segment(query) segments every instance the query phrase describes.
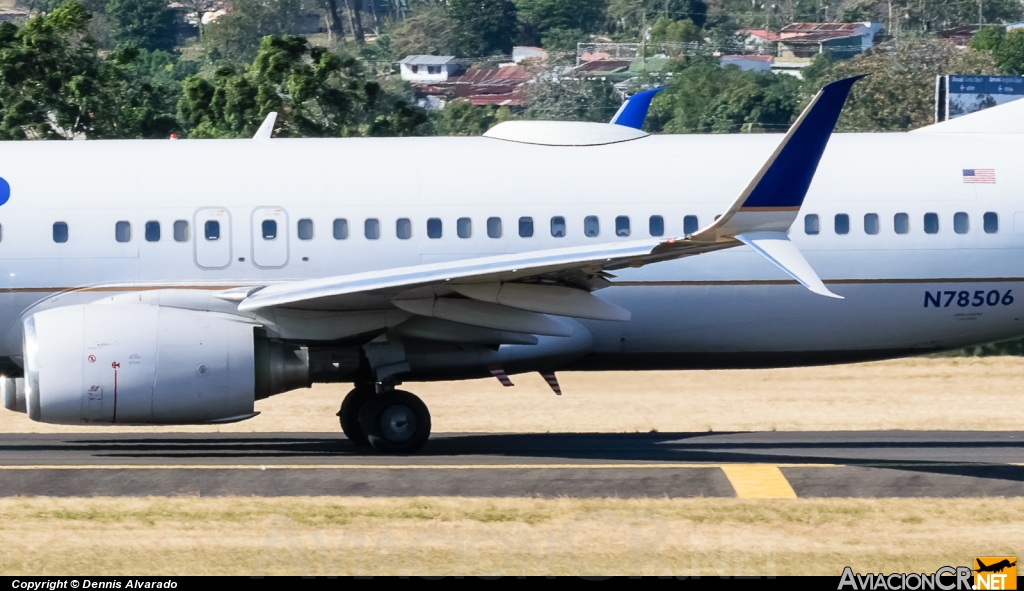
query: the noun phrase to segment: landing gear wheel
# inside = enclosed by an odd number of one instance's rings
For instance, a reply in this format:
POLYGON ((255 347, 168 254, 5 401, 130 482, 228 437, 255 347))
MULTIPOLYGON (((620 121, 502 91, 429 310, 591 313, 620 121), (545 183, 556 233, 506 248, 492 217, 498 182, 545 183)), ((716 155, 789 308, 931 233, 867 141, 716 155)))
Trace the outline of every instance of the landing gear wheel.
POLYGON ((407 392, 396 390, 376 396, 364 405, 359 415, 359 422, 372 448, 381 453, 404 454, 414 453, 423 447, 430 435, 431 425, 430 414, 421 399, 407 392))
POLYGON ((375 385, 357 385, 344 399, 337 415, 340 420, 341 427, 347 438, 359 447, 368 447, 370 444, 365 432, 359 422, 359 413, 366 403, 376 396, 375 385))

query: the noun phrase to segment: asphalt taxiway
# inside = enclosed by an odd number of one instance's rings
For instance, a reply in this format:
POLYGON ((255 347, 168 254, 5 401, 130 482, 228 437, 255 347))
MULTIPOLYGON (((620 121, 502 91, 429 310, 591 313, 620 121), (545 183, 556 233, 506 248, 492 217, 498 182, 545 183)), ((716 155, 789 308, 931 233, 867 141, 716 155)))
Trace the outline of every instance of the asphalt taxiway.
POLYGON ((800 497, 957 497, 1024 496, 1024 432, 952 432, 892 431, 870 432, 649 433, 645 434, 437 434, 416 456, 382 456, 355 446, 337 434, 0 434, 0 496, 36 495, 59 496, 238 495, 251 496, 347 495, 370 496, 707 497, 785 498, 800 497))

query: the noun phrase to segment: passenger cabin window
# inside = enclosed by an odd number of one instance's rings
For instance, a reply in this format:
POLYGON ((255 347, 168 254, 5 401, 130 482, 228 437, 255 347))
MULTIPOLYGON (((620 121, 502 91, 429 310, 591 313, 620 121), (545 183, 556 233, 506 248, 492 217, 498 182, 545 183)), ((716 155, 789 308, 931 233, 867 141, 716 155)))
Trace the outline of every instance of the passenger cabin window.
POLYGON ((810 235, 817 235, 820 231, 820 224, 818 214, 809 214, 804 217, 805 234, 810 235))
POLYGON ((502 222, 500 217, 491 217, 487 219, 487 233, 490 238, 498 239, 502 237, 502 222))
POLYGON ((178 220, 173 224, 174 240, 178 242, 186 242, 190 240, 189 222, 184 220, 178 220))
POLYGON ((314 236, 314 224, 312 220, 307 218, 299 219, 297 226, 297 234, 299 239, 305 241, 312 240, 314 236))
POLYGON ((459 238, 464 239, 470 238, 472 234, 472 223, 471 218, 465 217, 457 219, 457 234, 459 238))
POLYGON ((698 231, 699 224, 697 216, 689 215, 684 217, 684 234, 690 235, 698 231))
POLYGON ((926 213, 924 216, 924 229, 927 234, 934 234, 938 233, 939 229, 939 221, 937 213, 926 213))
POLYGON ((344 240, 348 238, 348 223, 346 219, 339 218, 334 220, 333 225, 333 237, 337 240, 344 240))
POLYGON ((204 228, 204 236, 207 241, 215 241, 220 239, 220 222, 213 220, 205 221, 204 228))
POLYGON ((984 231, 991 234, 998 232, 998 214, 994 212, 988 212, 984 214, 983 219, 984 231))
POLYGON ((649 218, 649 234, 653 237, 659 237, 664 235, 664 220, 662 216, 658 215, 654 215, 649 218))
POLYGON ((897 213, 894 217, 894 229, 897 234, 909 234, 909 216, 905 213, 897 213))
POLYGON ((411 221, 407 218, 399 218, 396 222, 396 234, 399 239, 406 240, 411 238, 412 234, 412 226, 411 221))
POLYGON ((867 235, 875 235, 879 233, 880 226, 878 214, 870 213, 864 215, 864 230, 867 235))
POLYGON ((630 220, 628 216, 619 216, 615 218, 615 232, 617 237, 629 237, 631 232, 630 224, 630 220))
POLYGON ((57 243, 66 243, 68 240, 68 225, 64 222, 57 222, 53 224, 52 233, 53 241, 57 243))
POLYGON ((534 232, 534 225, 532 217, 521 217, 519 220, 519 236, 525 238, 529 238, 533 236, 534 232))
POLYGON ((115 238, 117 242, 126 243, 131 240, 131 226, 129 222, 125 221, 120 221, 115 224, 115 238))
POLYGON ((963 212, 959 212, 954 215, 954 231, 958 234, 966 234, 969 230, 969 217, 967 213, 963 212))
POLYGON ((278 229, 276 220, 264 220, 261 224, 261 229, 263 240, 276 240, 278 229))
POLYGON ((378 219, 371 218, 366 220, 364 224, 364 231, 366 239, 375 240, 380 239, 380 224, 378 219))
POLYGON ((150 221, 145 224, 145 239, 149 242, 156 242, 160 240, 161 236, 161 229, 159 221, 150 221))
POLYGON ((443 232, 442 220, 439 218, 430 218, 427 222, 427 230, 428 238, 433 239, 441 239, 443 232))
POLYGON ((597 237, 600 232, 599 218, 596 216, 587 216, 584 221, 584 234, 588 237, 597 237))
POLYGON ((556 216, 551 218, 551 236, 558 238, 565 237, 566 233, 566 225, 565 218, 561 216, 556 216))
POLYGON ((850 229, 849 218, 848 214, 836 214, 834 222, 834 226, 836 234, 841 235, 848 234, 850 229))

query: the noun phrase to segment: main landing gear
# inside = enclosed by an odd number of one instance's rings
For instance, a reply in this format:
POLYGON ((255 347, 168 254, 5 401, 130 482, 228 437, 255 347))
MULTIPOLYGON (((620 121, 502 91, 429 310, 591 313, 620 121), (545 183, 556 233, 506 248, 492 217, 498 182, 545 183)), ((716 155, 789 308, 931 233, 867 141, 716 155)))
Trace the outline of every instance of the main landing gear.
POLYGON ((420 398, 408 392, 391 389, 378 394, 374 384, 359 384, 345 398, 338 413, 342 429, 347 437, 358 446, 369 446, 380 453, 405 454, 414 453, 423 447, 430 435, 431 423, 429 411, 420 398))

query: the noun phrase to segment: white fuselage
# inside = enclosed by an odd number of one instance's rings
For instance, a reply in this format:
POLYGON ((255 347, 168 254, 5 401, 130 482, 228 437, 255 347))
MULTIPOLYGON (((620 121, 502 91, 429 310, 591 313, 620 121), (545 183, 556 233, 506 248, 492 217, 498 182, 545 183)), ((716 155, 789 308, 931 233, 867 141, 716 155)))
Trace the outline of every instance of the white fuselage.
MULTIPOLYGON (((116 293, 161 288, 223 289, 484 256, 650 237, 651 216, 662 216, 665 236, 683 236, 686 215, 705 227, 736 198, 779 142, 778 135, 654 136, 611 145, 582 147, 535 146, 486 138, 450 138, 163 141, 29 142, 0 144, 0 174, 11 185, 11 198, 0 210, 0 357, 21 358, 23 317, 54 296, 81 303, 116 293), (160 222, 160 240, 147 241, 146 222, 160 222), (67 242, 54 242, 54 223, 67 223, 67 242), (630 237, 616 235, 616 217, 628 217, 630 237), (520 218, 533 218, 533 236, 520 237, 520 218), (206 240, 206 221, 219 221, 219 239, 206 240), (584 234, 588 215, 600 220, 596 237, 584 234), (278 222, 274 240, 264 240, 264 220, 278 222), (130 234, 125 242, 117 241, 117 222, 129 222, 130 234), (379 221, 379 239, 366 238, 367 220, 379 221), (428 219, 440 219, 441 237, 428 236, 428 219), (565 236, 552 236, 554 217, 565 219, 565 236), (335 234, 336 220, 345 220, 347 238, 335 239, 335 234), (188 235, 175 237, 175 221, 188 222, 188 235), (459 237, 460 217, 471 220, 468 237, 459 237)), ((761 366, 850 361, 932 351, 1024 336, 1024 171, 1017 165, 1017 135, 841 134, 832 137, 790 237, 831 290, 846 298, 840 301, 813 295, 745 246, 617 272, 612 286, 595 293, 633 312, 630 322, 584 321, 594 340, 564 366, 584 369, 761 366), (965 184, 964 168, 995 169, 995 184, 965 184), (897 235, 893 216, 906 213, 910 231, 897 235), (938 215, 938 232, 926 234, 924 219, 929 212, 938 215), (865 233, 866 214, 878 214, 879 233, 865 233), (820 234, 805 234, 807 215, 818 215, 820 234), (967 232, 954 231, 955 214, 968 214, 967 232), (984 214, 997 214, 998 231, 985 232, 984 214), (836 234, 838 214, 848 215, 849 232, 836 234)))

